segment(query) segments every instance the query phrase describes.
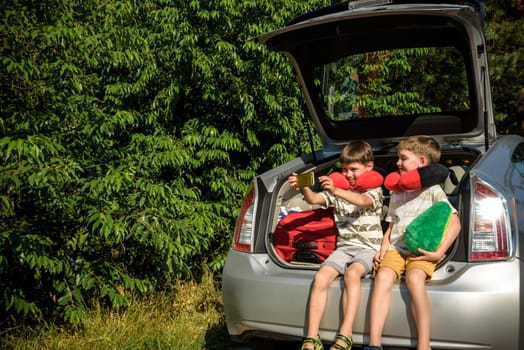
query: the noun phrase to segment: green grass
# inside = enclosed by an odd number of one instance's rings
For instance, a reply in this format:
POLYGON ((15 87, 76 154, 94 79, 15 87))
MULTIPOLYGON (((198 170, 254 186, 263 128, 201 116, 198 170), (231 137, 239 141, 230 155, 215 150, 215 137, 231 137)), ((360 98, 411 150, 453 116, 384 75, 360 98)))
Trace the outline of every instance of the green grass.
POLYGON ((231 345, 225 326, 221 293, 213 276, 207 276, 200 282, 179 282, 173 288, 172 293, 159 295, 140 301, 135 301, 124 311, 104 310, 99 307, 95 308, 90 312, 81 325, 72 329, 48 325, 33 329, 22 328, 0 330, 0 349, 19 350, 38 350, 42 349, 59 350, 104 350, 195 349, 229 349, 231 345))

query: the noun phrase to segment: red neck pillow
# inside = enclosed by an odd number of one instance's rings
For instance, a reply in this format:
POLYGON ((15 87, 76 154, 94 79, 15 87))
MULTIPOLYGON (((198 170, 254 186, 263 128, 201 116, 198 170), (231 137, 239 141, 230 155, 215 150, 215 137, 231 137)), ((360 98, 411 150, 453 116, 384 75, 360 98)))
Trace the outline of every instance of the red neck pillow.
POLYGON ((449 172, 448 168, 446 166, 436 163, 438 164, 432 164, 405 172, 406 173, 401 174, 397 171, 387 175, 384 181, 384 186, 389 190, 394 192, 399 191, 411 191, 429 187, 444 182, 449 172))
POLYGON ((356 190, 362 193, 367 191, 367 190, 381 186, 384 180, 381 174, 374 170, 370 170, 365 172, 356 179, 354 187, 352 186, 347 178, 340 172, 334 172, 328 175, 333 181, 335 187, 340 188, 346 190, 356 190))

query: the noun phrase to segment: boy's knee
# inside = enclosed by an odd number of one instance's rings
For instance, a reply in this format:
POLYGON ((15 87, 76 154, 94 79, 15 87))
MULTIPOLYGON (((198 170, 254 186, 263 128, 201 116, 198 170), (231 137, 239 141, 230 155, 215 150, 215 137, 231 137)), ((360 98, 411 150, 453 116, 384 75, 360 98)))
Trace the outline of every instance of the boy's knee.
POLYGON ((349 288, 353 286, 355 286, 360 287, 362 276, 362 274, 359 274, 355 272, 350 272, 346 271, 344 275, 344 282, 345 288, 349 288))
POLYGON ((407 272, 405 278, 405 282, 409 289, 410 286, 417 285, 425 284, 425 282, 428 276, 427 276, 426 272, 420 269, 412 269, 407 272))
POLYGON ((396 272, 392 269, 388 267, 381 267, 377 272, 375 276, 375 283, 381 285, 392 285, 397 278, 397 276, 396 272))
POLYGON ((334 279, 332 276, 332 274, 327 272, 327 271, 320 269, 316 274, 314 278, 314 285, 317 287, 327 287, 334 279))
POLYGON ((356 279, 360 280, 361 277, 365 274, 366 274, 366 270, 364 266, 362 264, 355 262, 356 263, 352 263, 345 271, 344 274, 344 278, 347 279, 356 280, 356 279))

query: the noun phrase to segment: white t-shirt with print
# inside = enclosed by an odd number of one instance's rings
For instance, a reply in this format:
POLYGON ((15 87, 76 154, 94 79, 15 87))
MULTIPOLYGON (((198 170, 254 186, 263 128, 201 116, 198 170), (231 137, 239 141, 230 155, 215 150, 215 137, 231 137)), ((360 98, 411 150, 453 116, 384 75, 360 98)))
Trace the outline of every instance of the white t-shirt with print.
POLYGON ((455 208, 449 203, 447 196, 439 185, 435 185, 421 190, 392 192, 391 194, 388 212, 386 218, 387 222, 393 223, 392 230, 390 236, 390 245, 389 249, 395 249, 406 255, 410 252, 409 251, 403 240, 404 234, 407 227, 415 218, 438 201, 445 201, 451 208, 453 213, 457 212, 455 208))

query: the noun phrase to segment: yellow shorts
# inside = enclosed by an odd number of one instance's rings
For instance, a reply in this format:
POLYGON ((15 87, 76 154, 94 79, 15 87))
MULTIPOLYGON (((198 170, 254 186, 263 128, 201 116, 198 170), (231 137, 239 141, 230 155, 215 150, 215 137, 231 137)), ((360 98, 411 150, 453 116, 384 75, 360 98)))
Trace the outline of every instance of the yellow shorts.
POLYGON ((384 267, 388 267, 393 270, 396 274, 398 278, 404 273, 412 269, 420 269, 426 273, 426 280, 431 278, 436 266, 436 262, 424 261, 415 261, 409 260, 409 255, 407 256, 402 255, 398 250, 388 250, 385 254, 380 264, 379 268, 384 267))

